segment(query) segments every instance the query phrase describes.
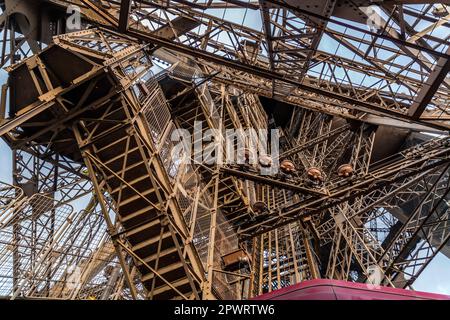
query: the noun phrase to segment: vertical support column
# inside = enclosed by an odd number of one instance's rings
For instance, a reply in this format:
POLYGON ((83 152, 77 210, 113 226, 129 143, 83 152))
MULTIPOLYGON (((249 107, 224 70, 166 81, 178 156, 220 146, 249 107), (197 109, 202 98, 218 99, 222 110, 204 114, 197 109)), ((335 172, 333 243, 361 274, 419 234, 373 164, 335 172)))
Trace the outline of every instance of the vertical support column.
POLYGON ((218 197, 219 185, 219 172, 216 170, 214 178, 214 191, 213 206, 211 209, 211 213, 210 228, 208 249, 207 264, 207 279, 204 285, 203 292, 203 299, 206 300, 213 299, 214 297, 212 293, 212 287, 214 267, 214 259, 215 241, 217 218, 218 197))
POLYGON ((278 229, 275 229, 274 234, 275 232, 275 245, 276 261, 277 269, 276 267, 277 279, 277 289, 280 289, 281 287, 281 282, 280 269, 279 252, 278 233, 278 229))
POLYGON ((272 231, 271 231, 269 232, 268 233, 268 267, 267 271, 268 277, 268 292, 271 292, 272 290, 272 236, 271 238, 272 231))
POLYGON ((305 247, 306 255, 312 279, 316 279, 320 278, 316 261, 313 256, 312 250, 311 249, 310 244, 306 230, 303 230, 302 235, 303 233, 303 242, 305 247))
POLYGON ((252 239, 252 271, 250 275, 249 291, 249 298, 251 298, 254 296, 255 278, 255 277, 257 273, 257 267, 256 260, 257 252, 256 254, 257 248, 257 241, 256 237, 252 239))
MULTIPOLYGON (((13 285, 12 292, 16 292, 18 288, 19 271, 18 269, 20 261, 20 256, 18 251, 19 249, 18 247, 20 239, 19 240, 20 235, 19 224, 14 224, 13 229, 13 267, 12 265, 13 285)), ((17 160, 17 150, 13 149, 12 152, 13 176, 12 178, 14 187, 19 185, 17 179, 18 175, 17 160)))
POLYGON ((300 276, 298 268, 298 264, 296 256, 295 244, 294 242, 292 230, 291 225, 290 223, 287 227, 289 231, 289 236, 291 248, 291 252, 293 259, 294 269, 295 279, 295 283, 299 283, 301 279, 300 280, 300 276))
POLYGON ((260 295, 264 292, 262 292, 263 276, 264 255, 264 234, 261 234, 260 239, 260 259, 259 274, 258 291, 258 295, 260 295))

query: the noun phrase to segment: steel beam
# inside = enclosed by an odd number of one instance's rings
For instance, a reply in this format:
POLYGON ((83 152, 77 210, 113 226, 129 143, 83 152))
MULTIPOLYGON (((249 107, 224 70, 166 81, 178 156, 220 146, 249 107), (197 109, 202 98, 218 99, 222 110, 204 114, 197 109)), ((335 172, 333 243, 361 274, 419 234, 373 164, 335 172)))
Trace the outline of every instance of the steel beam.
MULTIPOLYGON (((437 91, 450 72, 450 58, 446 57, 440 57, 437 62, 432 71, 418 93, 413 103, 408 110, 408 115, 412 117, 412 119, 418 120, 427 107, 430 102, 437 91)), ((450 56, 450 46, 449 46, 446 53, 450 56)))

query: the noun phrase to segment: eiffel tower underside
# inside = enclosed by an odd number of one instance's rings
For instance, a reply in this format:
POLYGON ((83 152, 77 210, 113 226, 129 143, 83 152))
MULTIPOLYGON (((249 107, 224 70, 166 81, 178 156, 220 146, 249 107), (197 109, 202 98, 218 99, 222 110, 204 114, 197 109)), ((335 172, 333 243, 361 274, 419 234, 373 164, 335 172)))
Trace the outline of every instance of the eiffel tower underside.
POLYGON ((438 254, 450 259, 449 201, 450 197, 450 2, 384 1, 374 5, 369 1, 322 0, 318 1, 266 0, 183 1, 103 0, 5 0, 0 2, 2 87, 0 105, 0 127, 2 163, 0 189, 0 299, 246 299, 310 279, 334 279, 412 289, 416 280, 438 254))

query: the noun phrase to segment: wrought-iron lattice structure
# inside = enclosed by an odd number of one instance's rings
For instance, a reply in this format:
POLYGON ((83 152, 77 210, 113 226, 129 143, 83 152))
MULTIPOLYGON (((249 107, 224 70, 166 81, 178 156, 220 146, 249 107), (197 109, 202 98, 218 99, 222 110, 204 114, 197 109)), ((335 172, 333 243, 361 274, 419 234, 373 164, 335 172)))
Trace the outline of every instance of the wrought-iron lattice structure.
POLYGON ((409 288, 438 252, 450 257, 449 237, 450 95, 450 4, 443 1, 383 1, 374 6, 368 1, 202 0, 198 1, 96 0, 1 0, 1 64, 7 72, 0 103, 0 135, 13 152, 12 180, 0 185, 0 294, 1 298, 104 299, 245 299, 309 279, 328 278, 409 288), (252 129, 277 129, 279 144, 268 149, 279 149, 279 157, 272 158, 260 151, 267 147, 264 139, 244 146, 244 163, 206 161, 186 148, 179 149, 180 141, 199 146, 201 155, 232 157, 236 155, 223 141, 233 132, 232 148, 252 129), (188 141, 183 141, 179 133, 187 133, 188 141))

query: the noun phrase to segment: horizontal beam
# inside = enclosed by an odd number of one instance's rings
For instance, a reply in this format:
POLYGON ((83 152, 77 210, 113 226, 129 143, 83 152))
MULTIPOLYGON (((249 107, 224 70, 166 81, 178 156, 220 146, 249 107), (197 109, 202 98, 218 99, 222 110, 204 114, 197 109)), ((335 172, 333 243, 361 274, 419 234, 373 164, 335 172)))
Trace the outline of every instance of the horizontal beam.
POLYGON ((22 124, 31 119, 42 112, 54 105, 54 101, 51 101, 42 103, 30 105, 30 110, 22 114, 11 119, 4 120, 4 122, 0 124, 0 137, 10 132, 18 127, 22 124))
POLYGON ((294 184, 274 179, 264 176, 259 175, 255 173, 247 172, 240 170, 225 167, 221 167, 220 170, 221 172, 237 177, 257 182, 290 190, 303 193, 326 196, 326 194, 313 189, 302 187, 297 184, 294 184))

